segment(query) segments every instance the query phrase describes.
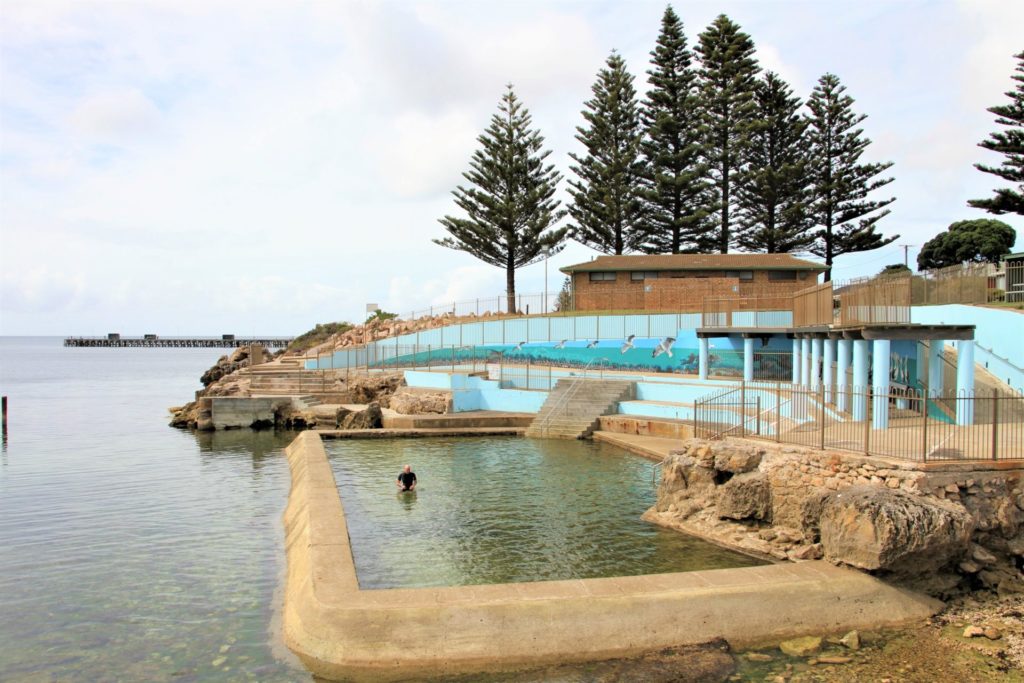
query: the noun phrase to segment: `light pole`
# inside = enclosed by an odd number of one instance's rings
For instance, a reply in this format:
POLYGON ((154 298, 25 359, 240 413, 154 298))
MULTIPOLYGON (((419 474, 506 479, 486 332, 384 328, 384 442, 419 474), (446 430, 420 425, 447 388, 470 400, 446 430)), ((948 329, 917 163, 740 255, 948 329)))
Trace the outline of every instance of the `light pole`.
POLYGON ((545 315, 548 311, 548 260, 551 252, 549 247, 542 250, 544 258, 544 264, 545 268, 544 275, 544 296, 543 311, 545 315))

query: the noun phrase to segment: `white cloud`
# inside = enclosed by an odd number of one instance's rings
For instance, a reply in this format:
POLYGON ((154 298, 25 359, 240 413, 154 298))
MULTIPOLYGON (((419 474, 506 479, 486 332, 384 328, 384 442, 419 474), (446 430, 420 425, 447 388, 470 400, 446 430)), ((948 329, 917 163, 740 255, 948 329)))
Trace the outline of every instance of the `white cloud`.
POLYGON ((106 140, 116 140, 152 132, 159 123, 160 113, 156 106, 139 90, 131 88, 100 92, 89 96, 79 103, 70 116, 70 123, 81 134, 106 140))

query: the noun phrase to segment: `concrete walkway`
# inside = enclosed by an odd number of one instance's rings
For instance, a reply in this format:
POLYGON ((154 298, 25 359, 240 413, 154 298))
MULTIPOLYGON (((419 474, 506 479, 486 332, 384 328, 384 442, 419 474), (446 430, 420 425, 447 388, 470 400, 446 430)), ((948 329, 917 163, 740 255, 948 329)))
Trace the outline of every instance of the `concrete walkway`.
POLYGON ((411 428, 387 429, 315 430, 321 437, 329 439, 369 439, 402 438, 486 436, 520 436, 525 432, 525 427, 461 427, 457 428, 411 428))
POLYGON ((641 435, 624 434, 602 431, 598 431, 593 434, 594 441, 605 442, 646 458, 660 462, 666 459, 671 452, 681 448, 682 441, 679 439, 641 435))

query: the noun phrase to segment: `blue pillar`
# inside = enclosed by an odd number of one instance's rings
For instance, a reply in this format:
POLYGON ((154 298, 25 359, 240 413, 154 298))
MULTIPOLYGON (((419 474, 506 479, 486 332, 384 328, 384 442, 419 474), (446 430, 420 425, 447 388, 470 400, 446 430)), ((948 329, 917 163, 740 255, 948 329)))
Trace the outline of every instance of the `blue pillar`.
POLYGON ((916 366, 915 379, 919 387, 924 387, 926 383, 926 378, 924 369, 927 363, 926 352, 926 348, 923 342, 919 341, 916 344, 916 366))
POLYGON ((890 383, 890 358, 891 344, 890 340, 878 339, 873 341, 872 358, 872 389, 874 393, 872 406, 873 414, 873 429, 884 429, 888 427, 888 398, 890 383))
POLYGON ((745 381, 753 381, 754 351, 754 339, 750 338, 744 338, 743 355, 744 360, 743 371, 743 377, 745 381))
POLYGON ((837 369, 836 378, 837 390, 836 405, 839 410, 844 411, 848 409, 847 385, 848 387, 847 373, 851 363, 852 345, 852 340, 843 339, 838 341, 837 348, 837 369))
POLYGON ((800 340, 795 337, 792 341, 792 384, 800 384, 800 370, 802 365, 801 354, 801 347, 800 340))
POLYGON ((867 416, 868 368, 868 340, 853 340, 853 377, 852 416, 855 421, 864 421, 867 416))
POLYGON ((957 342, 957 404, 956 421, 957 425, 970 425, 974 423, 974 404, 973 400, 974 394, 974 375, 975 371, 974 354, 974 340, 962 340, 957 342))
POLYGON ((709 347, 709 340, 706 338, 699 338, 699 378, 705 381, 708 377, 709 347))
POLYGON ((814 338, 811 342, 812 350, 811 356, 810 387, 814 389, 818 388, 820 381, 820 370, 822 351, 822 339, 818 338, 814 338))
POLYGON ((810 338, 803 338, 801 341, 801 357, 802 361, 801 368, 800 385, 807 386, 810 381, 811 347, 810 338))
POLYGON ((940 396, 943 391, 943 368, 944 362, 942 358, 942 351, 944 347, 944 341, 940 340, 931 340, 928 355, 928 378, 929 396, 934 397, 940 396))
POLYGON ((834 370, 833 366, 835 359, 835 340, 829 339, 825 339, 823 343, 822 376, 822 382, 824 389, 825 402, 832 403, 834 400, 832 391, 834 382, 834 370))

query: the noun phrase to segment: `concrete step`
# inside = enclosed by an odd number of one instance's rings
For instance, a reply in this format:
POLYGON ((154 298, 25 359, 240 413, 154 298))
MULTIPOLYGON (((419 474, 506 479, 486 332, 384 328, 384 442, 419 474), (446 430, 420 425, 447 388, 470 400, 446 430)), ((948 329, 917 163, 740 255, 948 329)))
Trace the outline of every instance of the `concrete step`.
POLYGON ((589 437, 599 425, 598 418, 615 410, 621 400, 635 396, 635 383, 627 381, 603 380, 591 380, 579 378, 561 379, 549 394, 537 417, 526 431, 527 436, 546 438, 561 438, 576 439, 589 437))

